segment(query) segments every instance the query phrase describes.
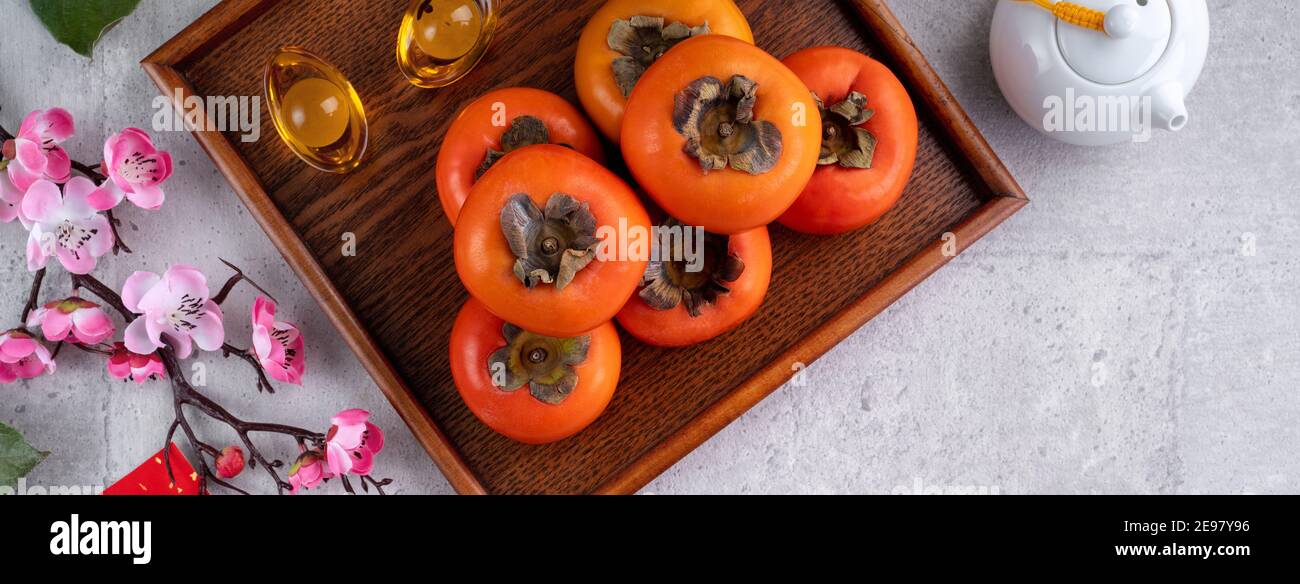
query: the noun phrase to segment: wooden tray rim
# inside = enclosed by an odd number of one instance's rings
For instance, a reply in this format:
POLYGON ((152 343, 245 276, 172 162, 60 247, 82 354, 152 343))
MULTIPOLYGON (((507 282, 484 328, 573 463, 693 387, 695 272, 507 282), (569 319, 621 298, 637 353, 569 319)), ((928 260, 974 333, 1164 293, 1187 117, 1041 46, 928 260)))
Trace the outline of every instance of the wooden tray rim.
MULTIPOLYGON (((876 36, 912 96, 923 102, 918 106, 940 122, 931 125, 988 190, 989 199, 952 230, 957 253, 944 254, 944 241, 933 242, 853 303, 595 489, 598 494, 632 494, 785 383, 793 374, 792 363, 810 364, 1028 203, 1027 197, 883 0, 840 0, 848 2, 876 36)), ((260 180, 222 132, 195 129, 192 133, 347 343, 457 493, 485 494, 489 493, 395 369, 307 247, 261 185, 260 180)), ((176 101, 177 108, 196 91, 178 69, 214 46, 281 0, 224 0, 141 61, 142 68, 162 93, 176 101)))

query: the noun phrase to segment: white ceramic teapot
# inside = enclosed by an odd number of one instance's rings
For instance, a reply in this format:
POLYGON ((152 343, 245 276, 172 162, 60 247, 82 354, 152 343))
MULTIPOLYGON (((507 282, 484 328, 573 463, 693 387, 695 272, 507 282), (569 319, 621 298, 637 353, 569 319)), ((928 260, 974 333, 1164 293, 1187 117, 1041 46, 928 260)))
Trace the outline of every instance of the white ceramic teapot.
POLYGON ((1208 11, 1205 0, 1077 0, 1070 2, 1047 0, 998 0, 990 32, 991 61, 999 87, 1011 106, 1027 123, 1054 138, 1078 145, 1100 145, 1149 139, 1152 128, 1176 131, 1184 127, 1189 117, 1183 102, 1202 70, 1208 46, 1208 11))

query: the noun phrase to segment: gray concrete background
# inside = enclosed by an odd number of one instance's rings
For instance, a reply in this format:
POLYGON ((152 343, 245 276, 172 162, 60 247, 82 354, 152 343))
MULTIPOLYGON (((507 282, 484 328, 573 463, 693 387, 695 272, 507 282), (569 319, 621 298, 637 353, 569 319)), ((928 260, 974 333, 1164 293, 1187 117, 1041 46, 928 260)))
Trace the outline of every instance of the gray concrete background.
MULTIPOLYGON (((1100 149, 1073 148, 1042 138, 1013 115, 996 88, 986 53, 992 1, 894 0, 894 10, 1034 203, 808 369, 806 386, 784 387, 645 488, 650 493, 882 493, 969 487, 1004 493, 1295 493, 1300 475, 1300 340, 1300 173, 1295 157, 1300 135, 1300 12, 1295 4, 1211 0, 1212 44, 1204 73, 1189 100, 1190 123, 1180 134, 1157 134, 1151 143, 1100 149)), ((223 278, 218 256, 237 262, 281 299, 283 314, 301 325, 309 342, 307 386, 257 396, 247 366, 205 355, 210 392, 245 417, 319 427, 341 407, 368 407, 390 438, 378 472, 395 479, 394 493, 448 493, 448 486, 190 135, 175 132, 159 139, 179 162, 161 212, 125 211, 126 237, 138 254, 105 260, 96 275, 117 285, 134 269, 160 270, 172 262, 196 263, 215 281, 223 278)), ((31 109, 62 105, 75 115, 79 134, 66 146, 75 159, 93 160, 109 131, 148 123, 155 91, 136 62, 207 9, 213 1, 148 1, 103 39, 92 62, 53 42, 21 0, 0 0, 0 119, 11 131, 31 109)), ((112 383, 99 359, 67 353, 56 376, 0 388, 0 416, 53 455, 30 476, 32 485, 108 484, 158 449, 171 413, 163 386, 112 383)), ((30 282, 23 259, 24 229, 14 224, 0 227, 0 313, 17 315, 30 282)), ((228 338, 247 345, 249 289, 240 288, 228 310, 228 338)), ((68 284, 60 269, 46 290, 68 284)), ((265 489, 257 475, 243 483, 265 489)), ((205 426, 215 443, 220 428, 205 426)))

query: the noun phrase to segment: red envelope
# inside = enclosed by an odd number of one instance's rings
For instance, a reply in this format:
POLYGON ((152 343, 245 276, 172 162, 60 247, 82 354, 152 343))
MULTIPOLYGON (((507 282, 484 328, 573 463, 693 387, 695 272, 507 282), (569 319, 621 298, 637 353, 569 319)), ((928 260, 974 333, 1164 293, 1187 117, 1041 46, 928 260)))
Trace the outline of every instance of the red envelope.
POLYGON ((198 495, 198 476, 188 461, 174 443, 169 443, 169 459, 175 479, 174 484, 169 478, 162 450, 140 465, 130 473, 103 491, 103 495, 198 495))

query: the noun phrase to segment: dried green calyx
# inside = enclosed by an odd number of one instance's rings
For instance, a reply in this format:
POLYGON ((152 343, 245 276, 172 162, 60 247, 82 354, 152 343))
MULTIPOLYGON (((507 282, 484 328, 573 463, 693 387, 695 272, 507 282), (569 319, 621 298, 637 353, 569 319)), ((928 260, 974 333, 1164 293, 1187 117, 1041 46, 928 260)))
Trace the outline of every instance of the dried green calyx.
POLYGON ((814 94, 822 118, 823 134, 819 161, 819 165, 838 164, 844 168, 871 169, 877 138, 864 128, 859 127, 873 117, 874 111, 866 108, 867 96, 853 90, 844 100, 826 108, 820 98, 814 94))
POLYGON ((691 27, 679 22, 674 22, 665 27, 663 18, 637 15, 626 20, 618 19, 614 21, 607 36, 607 43, 610 49, 622 54, 612 62, 614 78, 623 96, 628 97, 641 76, 651 64, 676 44, 690 37, 710 34, 710 28, 707 22, 697 27, 691 27))
POLYGON ((538 335, 507 323, 503 327, 502 332, 507 344, 490 355, 488 361, 488 372, 494 385, 505 391, 515 391, 527 384, 533 397, 547 404, 560 404, 569 396, 578 383, 578 376, 573 367, 586 361, 591 337, 557 338, 538 335))
POLYGON ((489 148, 485 158, 476 172, 476 179, 480 177, 494 164, 508 153, 526 146, 549 143, 549 133, 543 121, 533 116, 523 115, 517 117, 512 120, 509 127, 501 138, 502 151, 499 151, 489 148))
POLYGON ((725 84, 715 77, 707 76, 694 81, 676 95, 673 112, 673 127, 687 139, 683 151, 697 159, 705 173, 728 167, 754 175, 762 174, 772 169, 780 158, 782 151, 782 135, 778 127, 769 122, 753 119, 758 85, 748 78, 736 75, 725 84))
MULTIPOLYGON (((638 295, 652 308, 658 310, 669 310, 682 303, 691 317, 699 316, 704 305, 715 303, 719 296, 730 292, 728 284, 739 279, 746 266, 739 256, 729 251, 729 237, 705 232, 699 262, 693 264, 686 259, 689 254, 676 247, 684 240, 672 240, 672 249, 661 249, 659 255, 662 259, 649 262, 642 281, 643 286, 638 295)), ((681 224, 671 219, 664 227, 671 227, 681 224)))
POLYGON ((544 283, 554 283, 557 289, 562 289, 570 283, 575 275, 595 258, 595 250, 599 242, 595 236, 597 225, 587 203, 578 201, 569 195, 556 192, 549 197, 544 210, 539 208, 527 194, 519 193, 510 197, 500 215, 501 228, 516 259, 513 269, 514 274, 529 289, 544 283))

